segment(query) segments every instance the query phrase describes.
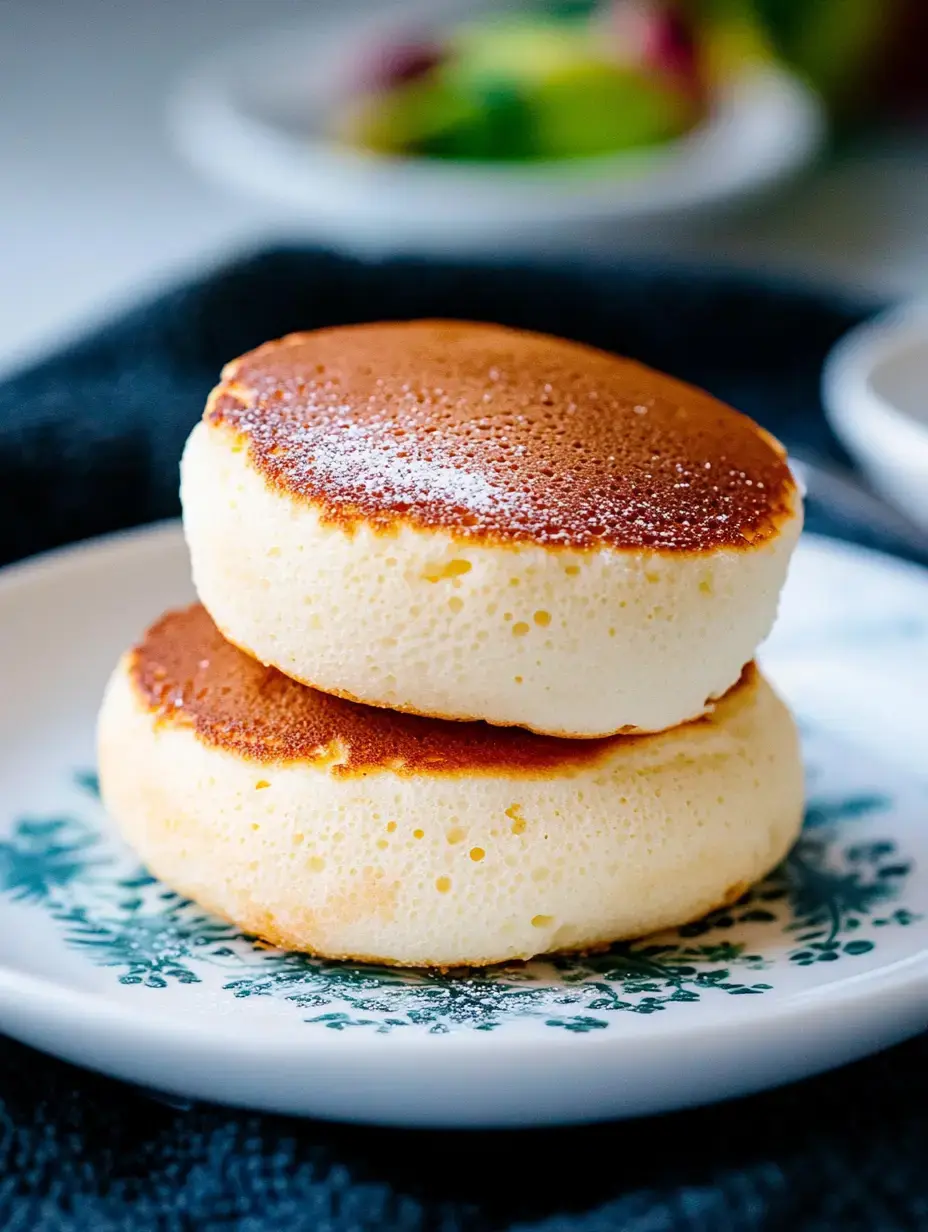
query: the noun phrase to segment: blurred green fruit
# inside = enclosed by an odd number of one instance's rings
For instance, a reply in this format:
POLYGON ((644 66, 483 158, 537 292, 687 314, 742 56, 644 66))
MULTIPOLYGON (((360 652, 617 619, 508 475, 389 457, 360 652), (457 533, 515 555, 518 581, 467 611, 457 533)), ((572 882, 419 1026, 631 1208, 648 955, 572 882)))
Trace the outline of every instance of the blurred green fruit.
POLYGON ((679 135, 694 120, 693 109, 684 94, 671 89, 644 73, 591 63, 550 76, 531 98, 534 135, 538 157, 557 158, 589 156, 656 144, 679 135))
POLYGON ((718 81, 743 70, 746 65, 768 63, 775 59, 776 55, 769 33, 755 10, 753 0, 693 0, 692 7, 696 11, 702 27, 703 57, 707 74, 711 81, 718 81))
POLYGON ((455 31, 446 43, 444 55, 431 69, 361 101, 347 118, 347 138, 375 152, 482 161, 544 160, 586 157, 655 144, 676 136, 696 119, 696 106, 686 90, 647 67, 633 69, 611 62, 589 22, 512 19, 468 25, 455 31))
POLYGON ((364 97, 348 110, 341 124, 341 135, 351 143, 378 154, 395 155, 419 153, 430 147, 438 148, 445 141, 454 139, 454 134, 464 133, 480 124, 480 108, 477 102, 449 89, 436 75, 430 75, 395 87, 389 91, 364 97))
POLYGON ((587 61, 597 53, 594 35, 588 23, 568 20, 509 18, 482 21, 464 25, 454 31, 447 42, 449 76, 461 85, 482 79, 505 80, 516 86, 533 86, 555 73, 566 71, 579 62, 587 61))

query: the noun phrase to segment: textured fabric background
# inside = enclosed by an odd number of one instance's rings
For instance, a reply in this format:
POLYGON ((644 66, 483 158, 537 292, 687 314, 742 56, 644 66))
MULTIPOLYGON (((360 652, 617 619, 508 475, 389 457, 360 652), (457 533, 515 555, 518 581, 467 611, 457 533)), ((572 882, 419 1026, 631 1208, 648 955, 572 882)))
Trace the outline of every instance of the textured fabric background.
MULTIPOLYGON (((922 1038, 843 1071, 726 1106, 589 1129, 468 1134, 399 1132, 290 1121, 218 1109, 169 1107, 110 1080, 81 1072, 10 1042, 0 1043, 0 1229, 20 1232, 240 1229, 244 1232, 543 1229, 547 1232, 794 1229, 928 1230, 928 1047, 922 1038)), ((165 296, 0 387, 0 563, 67 542, 177 513, 178 453, 223 362, 254 344, 297 328, 377 318, 437 315, 490 319, 561 333, 621 351, 703 385, 757 418, 787 441, 841 457, 822 420, 817 390, 821 362, 831 343, 874 306, 853 304, 750 279, 640 268, 550 270, 401 263, 363 265, 320 254, 280 251, 257 256, 165 296)), ((824 510, 810 509, 810 528, 838 535, 845 532, 824 510)))

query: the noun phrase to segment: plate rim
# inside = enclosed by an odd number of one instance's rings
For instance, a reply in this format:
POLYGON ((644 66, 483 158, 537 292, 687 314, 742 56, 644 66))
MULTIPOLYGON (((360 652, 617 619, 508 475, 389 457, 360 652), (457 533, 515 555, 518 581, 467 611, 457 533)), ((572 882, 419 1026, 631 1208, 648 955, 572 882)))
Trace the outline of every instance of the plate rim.
MULTIPOLYGON (((888 990, 900 1001, 928 1000, 928 946, 921 951, 872 970, 785 995, 780 1001, 767 1002, 760 1013, 732 1008, 724 1016, 712 1015, 702 1022, 697 1017, 668 1015, 633 1030, 584 1034, 580 1045, 572 1032, 493 1032, 493 1046, 483 1043, 483 1032, 454 1031, 435 1037, 446 1041, 442 1054, 499 1052, 510 1050, 516 1057, 530 1048, 558 1051, 580 1048, 602 1052, 618 1048, 642 1052, 710 1034, 719 1049, 753 1031, 759 1033, 797 1022, 818 1011, 847 1012, 888 990)), ((32 1006, 76 1027, 97 1022, 107 1030, 127 1033, 137 1045, 147 1042, 158 1049, 215 1047, 220 1043, 229 1059, 247 1060, 261 1054, 265 1040, 271 1037, 277 1061, 320 1052, 350 1057, 377 1048, 378 1034, 306 1030, 301 1018, 282 1026, 275 1023, 266 1036, 251 1023, 244 1027, 226 1014, 209 1021, 146 1013, 144 1009, 91 990, 73 988, 54 979, 20 971, 0 961, 0 996, 27 998, 32 1006)), ((180 520, 175 518, 88 538, 0 568, 0 599, 59 569, 80 569, 89 560, 129 551, 162 551, 184 538, 180 520)), ((805 549, 903 575, 928 590, 928 569, 879 551, 821 535, 804 534, 805 549)), ((421 1055, 423 1032, 390 1034, 389 1055, 411 1051, 421 1055)))

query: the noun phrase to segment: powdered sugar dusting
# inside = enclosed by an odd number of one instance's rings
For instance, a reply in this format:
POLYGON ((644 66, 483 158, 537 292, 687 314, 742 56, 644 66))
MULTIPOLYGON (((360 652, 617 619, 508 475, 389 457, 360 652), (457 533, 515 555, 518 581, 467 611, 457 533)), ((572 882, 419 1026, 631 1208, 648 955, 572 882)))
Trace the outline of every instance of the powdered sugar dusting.
POLYGON ((367 498, 384 499, 388 496, 394 504, 443 504, 475 515, 512 512, 513 494, 478 471, 443 463, 433 455, 416 449, 392 433, 398 430, 393 420, 378 429, 349 421, 323 436, 310 429, 294 433, 292 439, 295 446, 283 463, 283 470, 293 481, 302 482, 312 479, 328 487, 359 493, 367 498))

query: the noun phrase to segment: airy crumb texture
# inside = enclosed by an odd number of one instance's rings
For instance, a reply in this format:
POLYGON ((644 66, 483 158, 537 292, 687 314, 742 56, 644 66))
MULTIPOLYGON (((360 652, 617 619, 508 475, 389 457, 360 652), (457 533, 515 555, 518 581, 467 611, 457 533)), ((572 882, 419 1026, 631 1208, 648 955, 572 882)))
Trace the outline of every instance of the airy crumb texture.
POLYGON ((677 552, 701 552, 756 544, 774 536, 794 511, 797 493, 782 450, 764 430, 706 393, 629 360, 576 343, 493 325, 445 321, 416 321, 350 326, 293 335, 267 344, 228 365, 206 409, 206 422, 235 430, 266 481, 319 507, 325 518, 340 524, 391 528, 399 521, 452 531, 459 537, 585 548, 595 546, 677 552))
MULTIPOLYGON (((563 740, 519 729, 494 727, 482 722, 449 722, 365 706, 311 689, 260 663, 225 641, 201 604, 167 614, 152 626, 130 657, 130 674, 140 699, 162 724, 188 725, 207 743, 257 761, 303 761, 326 769, 342 778, 387 769, 399 775, 481 773, 523 775, 564 774, 574 767, 595 765, 621 744, 648 739, 643 736, 617 736, 596 740, 563 740)), ((746 669, 736 691, 756 688, 757 675, 753 665, 746 669)))

